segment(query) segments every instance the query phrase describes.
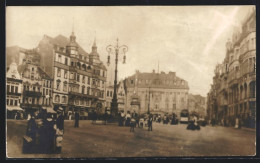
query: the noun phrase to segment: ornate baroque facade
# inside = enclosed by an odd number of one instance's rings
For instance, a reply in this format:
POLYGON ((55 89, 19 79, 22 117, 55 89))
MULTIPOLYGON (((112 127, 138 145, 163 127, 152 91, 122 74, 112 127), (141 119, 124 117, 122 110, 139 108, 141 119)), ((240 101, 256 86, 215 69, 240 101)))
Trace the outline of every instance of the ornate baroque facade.
POLYGON ((254 7, 251 12, 242 23, 242 29, 236 29, 233 34, 232 40, 228 40, 226 44, 226 56, 222 63, 217 65, 215 69, 215 75, 213 78, 213 84, 211 85, 211 89, 208 95, 208 102, 207 111, 210 120, 214 119, 219 122, 224 118, 228 125, 234 123, 234 117, 240 117, 244 125, 251 127, 255 127, 256 99, 256 12, 254 7))

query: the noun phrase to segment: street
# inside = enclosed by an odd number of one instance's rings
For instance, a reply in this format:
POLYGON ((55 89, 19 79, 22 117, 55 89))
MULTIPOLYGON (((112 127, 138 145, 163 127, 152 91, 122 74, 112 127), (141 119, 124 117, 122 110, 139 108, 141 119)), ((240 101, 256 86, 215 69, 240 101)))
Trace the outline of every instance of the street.
POLYGON ((79 128, 74 128, 74 121, 65 120, 65 131, 62 144, 62 154, 22 154, 22 137, 25 133, 27 121, 23 120, 18 121, 12 120, 7 120, 7 156, 11 158, 28 158, 32 157, 43 158, 82 158, 105 157, 169 157, 192 156, 243 156, 254 155, 255 151, 255 138, 256 132, 252 129, 236 129, 228 127, 217 126, 215 127, 209 126, 203 127, 198 131, 186 130, 187 125, 183 124, 175 125, 166 125, 155 123, 153 123, 153 131, 147 131, 147 128, 136 128, 134 133, 130 132, 130 127, 120 127, 115 124, 101 125, 95 125, 91 124, 91 121, 80 121, 79 128))

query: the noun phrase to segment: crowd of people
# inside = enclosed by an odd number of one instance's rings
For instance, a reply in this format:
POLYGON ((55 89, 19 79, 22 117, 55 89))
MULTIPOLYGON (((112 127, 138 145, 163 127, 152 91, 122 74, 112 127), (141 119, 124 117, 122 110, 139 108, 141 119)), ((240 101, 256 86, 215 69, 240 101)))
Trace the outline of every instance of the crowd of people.
POLYGON ((121 126, 129 126, 130 128, 130 132, 134 132, 134 130, 136 127, 141 128, 148 127, 148 131, 152 131, 152 126, 153 116, 152 114, 142 115, 141 116, 134 112, 132 114, 128 111, 125 115, 123 111, 122 111, 118 113, 118 125, 121 126))
POLYGON ((30 114, 29 118, 27 125, 26 133, 23 138, 23 153, 43 153, 47 154, 54 153, 60 153, 62 148, 62 143, 64 131, 64 113, 63 109, 59 107, 57 110, 57 115, 55 118, 52 114, 48 114, 46 110, 44 108, 40 113, 42 118, 38 121, 36 122, 34 114, 30 114))

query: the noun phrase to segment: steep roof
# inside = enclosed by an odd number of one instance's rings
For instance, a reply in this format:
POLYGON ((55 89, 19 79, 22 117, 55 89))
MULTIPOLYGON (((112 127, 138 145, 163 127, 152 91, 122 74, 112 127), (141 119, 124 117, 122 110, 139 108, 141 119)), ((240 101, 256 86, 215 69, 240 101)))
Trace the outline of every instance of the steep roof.
POLYGON ((189 89, 188 82, 176 76, 177 75, 173 72, 170 72, 167 74, 163 72, 159 73, 154 73, 156 72, 150 73, 145 72, 143 73, 142 73, 138 71, 133 75, 127 78, 126 81, 126 85, 129 87, 134 86, 130 84, 130 80, 133 79, 135 79, 136 74, 138 79, 138 87, 146 87, 151 86, 149 87, 167 88, 174 88, 179 89, 177 88, 185 89, 189 89), (146 83, 146 81, 147 80, 151 83, 146 83), (183 86, 182 83, 180 82, 184 82, 183 86), (139 82, 141 79, 141 83, 139 83, 139 82), (159 84, 157 82, 158 80, 159 84), (167 81, 167 83, 164 82, 167 81))
MULTIPOLYGON (((43 36, 47 39, 48 39, 51 44, 60 46, 65 47, 67 46, 65 45, 68 45, 70 41, 70 39, 62 35, 59 35, 53 38, 49 36, 45 35, 43 36)), ((76 42, 77 47, 78 45, 78 50, 79 54, 88 55, 88 53, 76 42)))
POLYGON ((52 80, 52 78, 43 70, 39 67, 38 66, 38 70, 41 77, 45 79, 52 80))

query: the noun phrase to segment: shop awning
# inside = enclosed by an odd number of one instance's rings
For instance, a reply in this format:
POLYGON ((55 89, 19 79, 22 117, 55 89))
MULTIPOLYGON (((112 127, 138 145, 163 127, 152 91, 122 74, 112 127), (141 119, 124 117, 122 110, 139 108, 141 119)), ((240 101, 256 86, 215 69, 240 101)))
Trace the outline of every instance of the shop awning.
POLYGON ((23 111, 23 109, 18 106, 10 106, 6 108, 8 109, 6 110, 13 111, 23 111))

